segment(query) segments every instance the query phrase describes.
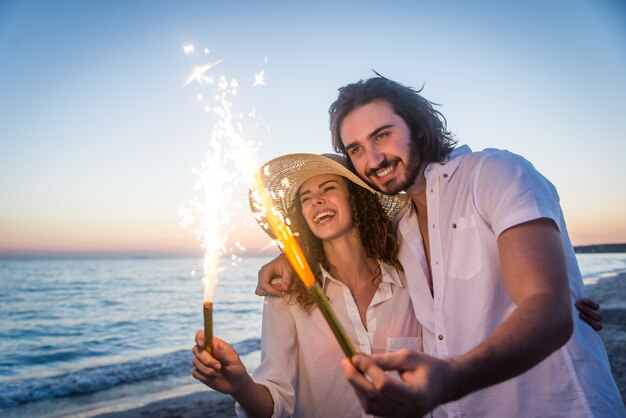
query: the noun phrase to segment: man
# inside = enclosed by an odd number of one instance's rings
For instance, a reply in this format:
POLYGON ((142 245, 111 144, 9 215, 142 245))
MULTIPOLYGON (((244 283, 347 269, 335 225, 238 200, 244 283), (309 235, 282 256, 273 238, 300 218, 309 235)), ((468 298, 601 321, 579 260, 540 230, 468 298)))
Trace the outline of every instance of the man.
MULTIPOLYGON (((358 355, 342 366, 367 412, 387 416, 420 416, 437 407, 434 415, 463 416, 622 416, 626 414, 611 373, 602 341, 592 329, 572 320, 574 301, 582 297, 584 288, 554 187, 523 158, 505 151, 495 150, 473 152, 466 146, 456 148, 442 115, 415 90, 379 76, 340 88, 338 98, 329 109, 334 149, 347 155, 356 173, 374 187, 390 195, 404 191, 412 199, 408 208, 396 219, 401 246, 399 258, 405 269, 414 311, 424 330, 424 353, 406 351, 372 356, 358 355), (401 379, 390 377, 384 370, 399 370, 401 379)), ((274 264, 261 269, 260 283, 272 275, 286 273, 287 268, 274 264)))

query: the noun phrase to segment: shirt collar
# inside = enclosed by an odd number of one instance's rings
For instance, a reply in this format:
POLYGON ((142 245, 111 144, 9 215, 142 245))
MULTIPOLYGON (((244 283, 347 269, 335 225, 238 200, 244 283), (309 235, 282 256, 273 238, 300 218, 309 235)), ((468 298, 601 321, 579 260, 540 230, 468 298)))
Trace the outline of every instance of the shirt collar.
MULTIPOLYGON (((392 266, 385 263, 379 262, 379 266, 381 267, 381 282, 384 284, 388 283, 393 284, 401 288, 405 287, 404 286, 400 279, 398 274, 393 274, 393 271, 395 271, 395 267, 392 266)), ((344 284, 335 278, 320 264, 319 266, 322 274, 323 280, 323 289, 325 292, 327 283, 329 281, 344 284)))
POLYGON ((427 165, 424 173, 426 177, 435 176, 440 176, 446 183, 450 181, 459 165, 462 160, 460 157, 471 152, 470 146, 463 145, 451 151, 442 162, 432 162, 427 165))

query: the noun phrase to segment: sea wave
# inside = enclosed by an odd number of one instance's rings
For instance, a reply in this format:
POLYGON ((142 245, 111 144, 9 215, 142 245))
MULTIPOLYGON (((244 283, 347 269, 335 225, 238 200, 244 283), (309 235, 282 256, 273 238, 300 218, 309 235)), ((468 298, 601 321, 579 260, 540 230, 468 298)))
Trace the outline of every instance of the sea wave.
MULTIPOLYGON (((179 376, 189 373, 192 356, 190 350, 185 349, 162 355, 127 362, 89 368, 66 374, 35 380, 25 380, 4 385, 0 389, 0 408, 12 408, 28 403, 92 393, 111 388, 119 385, 179 376)), ((260 338, 251 338, 232 344, 236 351, 241 355, 245 355, 260 350, 260 338)))

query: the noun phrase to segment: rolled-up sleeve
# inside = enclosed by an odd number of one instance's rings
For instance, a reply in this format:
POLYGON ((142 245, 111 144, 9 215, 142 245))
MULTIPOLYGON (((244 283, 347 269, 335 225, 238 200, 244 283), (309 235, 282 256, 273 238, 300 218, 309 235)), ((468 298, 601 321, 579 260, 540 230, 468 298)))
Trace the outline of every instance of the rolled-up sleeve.
MULTIPOLYGON (((295 408, 295 386, 298 373, 297 344, 297 339, 295 323, 290 309, 282 298, 267 296, 264 303, 262 325, 261 362, 251 375, 254 381, 265 386, 271 394, 274 404, 273 418, 286 417, 290 416, 295 408)), ((248 417, 245 412, 237 403, 236 412, 239 417, 248 417)))

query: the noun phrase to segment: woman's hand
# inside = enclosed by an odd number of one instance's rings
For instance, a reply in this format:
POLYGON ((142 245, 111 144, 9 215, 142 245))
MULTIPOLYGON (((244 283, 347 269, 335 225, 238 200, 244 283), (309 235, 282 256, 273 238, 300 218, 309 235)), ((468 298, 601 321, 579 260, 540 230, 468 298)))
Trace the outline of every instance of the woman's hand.
POLYGON ((201 382, 217 391, 227 394, 233 394, 242 390, 244 385, 251 381, 244 365, 240 359, 236 351, 226 342, 216 337, 213 337, 213 356, 205 350, 205 336, 203 331, 198 331, 195 338, 196 344, 192 350, 195 357, 193 360, 194 369, 192 372, 192 376, 201 382))

